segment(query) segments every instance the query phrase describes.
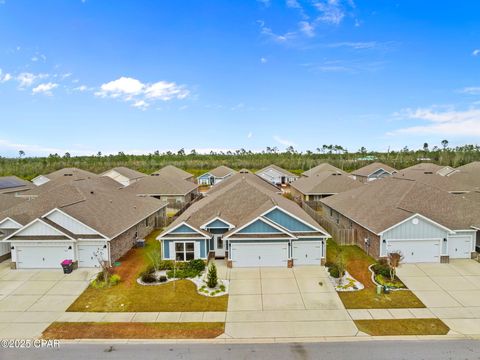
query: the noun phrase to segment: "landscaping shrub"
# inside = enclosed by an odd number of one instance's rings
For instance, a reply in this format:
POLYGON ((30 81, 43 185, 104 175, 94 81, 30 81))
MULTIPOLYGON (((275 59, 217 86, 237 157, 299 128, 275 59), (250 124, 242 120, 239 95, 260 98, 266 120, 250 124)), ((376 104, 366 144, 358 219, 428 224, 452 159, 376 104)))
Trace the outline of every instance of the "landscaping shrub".
POLYGON ((185 269, 177 269, 176 271, 172 270, 167 271, 167 274, 168 278, 177 278, 182 279, 189 278, 193 278, 199 275, 199 272, 193 269, 187 269, 189 268, 185 269))
POLYGON ((167 276, 163 275, 159 277, 159 282, 160 282, 162 283, 167 281, 167 276))
POLYGON ((372 267, 373 272, 377 275, 381 275, 385 277, 389 277, 390 275, 390 267, 386 264, 375 263, 372 267))
POLYGON ((121 280, 121 277, 119 275, 115 274, 111 276, 109 280, 109 284, 112 286, 114 286, 118 284, 121 280))
POLYGON ((154 266, 150 265, 150 267, 149 265, 145 271, 145 273, 154 274, 155 272, 156 271, 154 266))
POLYGON ((217 271, 215 263, 212 262, 212 263, 209 267, 207 275, 207 286, 210 288, 214 288, 218 285, 217 271))
POLYGON ((172 270, 174 266, 174 261, 170 260, 161 260, 158 265, 159 270, 172 270))
POLYGON ((199 273, 205 270, 206 265, 204 261, 205 260, 197 259, 193 259, 195 260, 190 260, 189 265, 188 263, 189 268, 193 269, 199 272, 199 273))
POLYGON ((157 282, 157 279, 155 275, 147 272, 144 272, 141 276, 141 278, 142 282, 147 283, 153 283, 157 282))
POLYGON ((334 278, 340 278, 340 272, 338 268, 335 264, 332 264, 328 269, 330 276, 332 276, 334 278))

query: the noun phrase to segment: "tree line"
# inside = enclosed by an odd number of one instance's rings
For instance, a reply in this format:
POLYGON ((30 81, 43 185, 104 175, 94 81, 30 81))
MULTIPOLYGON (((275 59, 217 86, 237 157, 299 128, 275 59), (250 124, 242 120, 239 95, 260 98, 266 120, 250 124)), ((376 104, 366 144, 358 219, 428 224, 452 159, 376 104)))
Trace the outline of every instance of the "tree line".
POLYGON ((294 173, 298 174, 311 168, 322 162, 327 162, 346 171, 352 171, 374 161, 380 161, 397 169, 401 169, 423 161, 431 161, 440 165, 456 167, 474 161, 480 161, 480 145, 466 145, 453 148, 448 146, 448 141, 444 140, 439 146, 431 146, 424 142, 422 149, 412 150, 406 147, 399 151, 391 151, 383 152, 369 151, 364 147, 354 152, 349 152, 345 147, 338 145, 324 145, 315 149, 301 152, 289 147, 284 151, 280 151, 275 147, 268 147, 259 153, 244 149, 222 152, 212 152, 208 154, 200 154, 193 150, 187 153, 183 148, 175 152, 169 151, 162 153, 158 151, 144 155, 131 155, 120 152, 114 155, 104 155, 100 152, 91 156, 71 156, 68 152, 63 155, 52 154, 47 157, 30 157, 24 151, 20 151, 17 158, 0 157, 0 176, 15 175, 29 180, 40 174, 46 174, 65 167, 76 167, 96 173, 100 173, 117 166, 123 166, 149 174, 169 164, 179 167, 197 176, 220 165, 225 165, 237 170, 244 168, 252 170, 258 170, 273 163, 294 173))

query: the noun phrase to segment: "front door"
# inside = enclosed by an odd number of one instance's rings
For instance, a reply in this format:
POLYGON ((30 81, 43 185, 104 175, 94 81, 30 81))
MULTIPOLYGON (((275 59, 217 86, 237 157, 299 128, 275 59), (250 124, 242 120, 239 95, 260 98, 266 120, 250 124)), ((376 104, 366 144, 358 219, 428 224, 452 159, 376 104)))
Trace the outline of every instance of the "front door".
POLYGON ((219 234, 218 235, 214 235, 214 243, 215 253, 215 257, 225 257, 225 243, 223 239, 223 235, 219 234))

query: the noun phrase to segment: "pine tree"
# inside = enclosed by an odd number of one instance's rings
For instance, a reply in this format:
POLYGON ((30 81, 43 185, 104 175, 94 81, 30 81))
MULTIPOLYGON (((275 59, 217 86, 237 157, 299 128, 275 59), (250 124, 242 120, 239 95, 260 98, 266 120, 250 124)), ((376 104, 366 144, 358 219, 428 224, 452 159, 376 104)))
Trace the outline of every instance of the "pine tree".
POLYGON ((212 262, 212 263, 209 267, 207 275, 207 286, 210 288, 214 288, 218 285, 217 271, 215 263, 212 262))

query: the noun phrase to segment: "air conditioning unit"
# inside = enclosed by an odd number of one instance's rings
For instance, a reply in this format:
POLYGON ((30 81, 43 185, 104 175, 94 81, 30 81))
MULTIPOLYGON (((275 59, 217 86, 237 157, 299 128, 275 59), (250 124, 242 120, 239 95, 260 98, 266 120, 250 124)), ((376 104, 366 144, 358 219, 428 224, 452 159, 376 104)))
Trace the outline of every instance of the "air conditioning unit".
POLYGON ((137 239, 136 242, 136 246, 137 248, 141 248, 145 247, 145 239, 137 239))

